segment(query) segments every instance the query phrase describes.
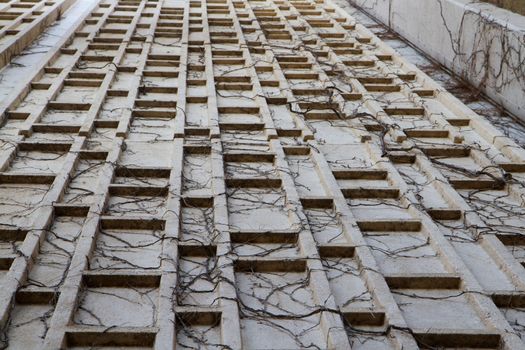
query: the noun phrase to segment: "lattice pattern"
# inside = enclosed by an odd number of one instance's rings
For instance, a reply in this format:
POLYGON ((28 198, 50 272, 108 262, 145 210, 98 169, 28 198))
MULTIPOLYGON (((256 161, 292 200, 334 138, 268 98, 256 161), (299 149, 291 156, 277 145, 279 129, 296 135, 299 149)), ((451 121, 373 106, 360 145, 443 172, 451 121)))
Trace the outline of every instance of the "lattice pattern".
POLYGON ((26 46, 32 42, 44 29, 55 21, 60 15, 64 11, 75 1, 73 0, 55 0, 51 1, 47 0, 4 0, 0 2, 0 68, 4 67, 14 55, 20 54, 26 46))
POLYGON ((525 150, 466 107, 329 1, 243 0, 180 1, 176 0, 103 0, 48 63, 2 114, 5 122, 0 129, 0 309, 3 328, 2 345, 14 349, 93 349, 101 348, 166 349, 345 349, 522 348, 525 322, 524 209, 525 150))

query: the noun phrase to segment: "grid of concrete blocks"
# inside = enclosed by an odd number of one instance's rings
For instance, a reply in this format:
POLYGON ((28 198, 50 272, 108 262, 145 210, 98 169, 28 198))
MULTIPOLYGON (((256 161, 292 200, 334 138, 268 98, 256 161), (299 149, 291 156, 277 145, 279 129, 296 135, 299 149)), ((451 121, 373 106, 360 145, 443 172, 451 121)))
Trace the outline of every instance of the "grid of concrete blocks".
MULTIPOLYGON (((3 123, 0 129, 0 348, 17 349, 435 349, 450 348, 523 349, 525 345, 525 236, 525 151, 401 57, 329 0, 101 0, 35 69, 28 85, 14 93, 0 113, 3 123)), ((10 0, 0 3, 0 49, 13 55, 12 42, 22 51, 25 39, 45 30, 39 23, 69 1, 10 0)))
POLYGON ((0 0, 0 68, 6 66, 14 56, 21 53, 25 47, 29 44, 50 25, 65 11, 70 7, 75 0, 56 0, 52 1, 34 0, 0 0))

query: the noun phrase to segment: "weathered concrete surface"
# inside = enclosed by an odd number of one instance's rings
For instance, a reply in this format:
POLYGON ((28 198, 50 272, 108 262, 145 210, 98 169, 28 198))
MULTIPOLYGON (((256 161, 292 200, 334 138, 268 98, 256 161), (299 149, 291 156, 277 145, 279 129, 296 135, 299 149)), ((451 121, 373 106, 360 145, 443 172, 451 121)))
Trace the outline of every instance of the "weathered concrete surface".
POLYGON ((377 19, 372 17, 364 10, 353 5, 347 0, 335 0, 334 2, 381 39, 381 40, 394 49, 409 62, 413 64, 429 76, 466 105, 478 114, 486 118, 497 128, 507 136, 511 138, 518 144, 525 148, 525 121, 521 120, 507 111, 502 106, 491 99, 446 67, 442 65, 434 59, 377 19))
POLYGON ((523 63, 525 58, 525 17, 489 4, 464 0, 425 0, 421 1, 401 0, 348 0, 353 4, 362 8, 401 35, 442 64, 466 79, 515 115, 525 120, 525 67, 523 63))
POLYGON ((14 56, 21 53, 27 46, 51 24, 60 17, 60 15, 70 7, 74 0, 42 1, 37 0, 25 2, 16 1, 3 1, 4 5, 0 5, 0 10, 2 14, 0 29, 0 67, 4 67, 10 60, 14 56))
POLYGON ((4 112, 9 106, 20 92, 20 90, 25 88, 35 75, 39 73, 49 58, 56 54, 56 49, 64 44, 69 38, 68 34, 72 32, 98 3, 98 0, 82 0, 84 1, 70 2, 71 6, 61 15, 63 16, 53 23, 38 36, 33 37, 31 44, 27 47, 8 64, 0 69, 0 114, 4 112))
POLYGON ((50 48, 40 71, 14 92, 0 129, 0 346, 15 349, 350 349, 485 348, 507 350, 523 348, 525 295, 524 238, 525 150, 387 45, 346 12, 338 12, 330 1, 288 0, 100 0, 87 17, 64 34, 68 39, 50 48))

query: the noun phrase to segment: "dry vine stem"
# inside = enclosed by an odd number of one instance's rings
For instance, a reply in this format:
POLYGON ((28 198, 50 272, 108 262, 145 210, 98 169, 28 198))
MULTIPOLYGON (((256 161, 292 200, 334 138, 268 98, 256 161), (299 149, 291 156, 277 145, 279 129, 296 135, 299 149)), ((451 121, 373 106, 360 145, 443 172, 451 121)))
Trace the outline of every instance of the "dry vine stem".
POLYGON ((179 1, 175 0, 102 0, 29 85, 2 113, 0 190, 1 346, 12 349, 152 349, 417 349, 462 348, 523 349, 525 303, 524 240, 525 149, 462 104, 413 65, 404 60, 346 12, 328 1, 248 0, 179 1))

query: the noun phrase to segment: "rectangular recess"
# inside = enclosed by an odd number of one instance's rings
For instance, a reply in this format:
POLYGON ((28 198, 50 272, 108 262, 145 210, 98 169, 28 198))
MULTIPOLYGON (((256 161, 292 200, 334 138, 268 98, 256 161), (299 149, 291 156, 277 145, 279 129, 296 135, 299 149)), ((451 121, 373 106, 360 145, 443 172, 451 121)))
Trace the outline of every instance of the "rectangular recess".
POLYGON ((89 206, 76 205, 64 204, 60 203, 56 203, 52 206, 54 207, 54 212, 55 216, 63 216, 82 217, 86 217, 88 213, 90 208, 89 206))
POLYGON ((382 326, 385 322, 386 316, 384 311, 376 311, 363 308, 359 309, 345 310, 343 312, 343 316, 348 323, 352 326, 382 326))
POLYGON ((242 272, 246 273, 253 272, 260 272, 264 273, 273 272, 305 272, 307 269, 307 263, 305 259, 237 259, 234 263, 234 268, 235 272, 242 272))
POLYGON ((17 304, 24 305, 30 305, 47 304, 54 305, 59 297, 59 292, 52 288, 40 288, 36 290, 30 289, 20 289, 16 292, 15 299, 17 304))
POLYGON ((104 271, 96 272, 92 271, 84 272, 83 277, 83 282, 86 287, 98 288, 103 287, 138 287, 142 288, 159 287, 161 277, 160 273, 152 273, 145 271, 133 271, 133 273, 123 273, 116 271, 109 271, 104 271))
POLYGON ((131 186, 120 184, 111 184, 108 189, 110 195, 121 196, 161 196, 163 197, 167 195, 169 190, 167 186, 131 186))
POLYGON ((7 228, 3 227, 5 228, 0 228, 0 241, 24 241, 28 232, 29 231, 18 228, 7 228))
POLYGON ((186 207, 194 207, 209 208, 213 207, 213 203, 214 201, 213 197, 209 196, 183 196, 181 199, 182 205, 186 207))
POLYGON ((50 101, 47 106, 50 109, 65 111, 74 111, 78 110, 83 111, 87 111, 91 108, 91 104, 89 103, 82 103, 64 102, 50 101))
POLYGON ((256 244, 258 243, 262 244, 269 243, 296 243, 298 239, 299 233, 298 231, 234 231, 230 230, 230 241, 233 243, 252 243, 256 244))
POLYGON ((39 174, 17 173, 0 173, 0 184, 8 183, 11 184, 52 184, 55 179, 55 174, 39 174))
MULTIPOLYGON (((309 155, 311 151, 309 146, 283 146, 283 150, 286 156, 304 156, 309 155)), ((277 132, 280 137, 283 136, 287 137, 292 136, 300 136, 301 133, 299 129, 299 135, 297 135, 296 130, 288 130, 284 133, 283 134, 283 130, 278 130, 277 132)))
POLYGON ((122 177, 145 177, 162 178, 166 178, 166 179, 170 177, 171 169, 169 168, 154 168, 130 167, 126 167, 118 166, 115 171, 115 176, 122 177))
POLYGON ((378 169, 337 169, 332 171, 335 178, 339 180, 355 180, 359 179, 368 180, 385 180, 388 175, 387 171, 378 169))
POLYGON ((353 258, 355 254, 355 248, 354 246, 339 244, 331 244, 327 245, 321 245, 317 247, 318 251, 321 258, 353 258))
POLYGON ((300 200, 303 207, 303 208, 310 209, 329 209, 333 208, 334 204, 333 198, 316 196, 317 197, 301 197, 300 200))
POLYGON ((444 273, 446 274, 421 274, 399 275, 390 275, 384 277, 389 287, 393 289, 460 289, 461 285, 461 279, 458 275, 444 273))
POLYGON ((102 228, 113 229, 144 229, 159 230, 163 230, 165 225, 165 220, 156 218, 140 217, 134 218, 119 217, 105 216, 101 216, 100 223, 102 228))
POLYGON ((30 151, 51 152, 68 152, 72 144, 67 142, 35 142, 26 141, 18 143, 18 150, 23 151, 30 151))
POLYGON ((176 314, 177 321, 185 325, 209 325, 211 326, 220 323, 221 317, 221 312, 212 310, 200 309, 191 309, 193 310, 182 311, 178 311, 176 314))
POLYGON ((273 163, 275 158, 275 154, 269 153, 249 153, 229 152, 225 152, 223 155, 224 161, 229 162, 268 162, 273 163))
POLYGON ((144 347, 153 347, 158 329, 154 328, 127 328, 114 327, 107 329, 109 327, 101 327, 97 330, 91 329, 95 327, 85 327, 79 328, 75 327, 71 327, 67 329, 65 337, 67 346, 71 347, 74 346, 99 347, 112 346, 131 347, 135 347, 139 346, 144 347))
POLYGON ((435 220, 457 220, 461 219, 462 215, 462 211, 459 209, 436 208, 431 208, 426 210, 429 215, 435 220))
POLYGON ((178 244, 178 251, 180 256, 199 257, 211 257, 216 256, 217 252, 217 245, 211 245, 197 244, 199 245, 191 244, 178 244))
POLYGON ((419 344, 426 346, 449 348, 472 348, 495 349, 499 348, 501 341, 501 335, 498 333, 486 331, 456 330, 420 329, 412 329, 412 334, 419 344))
POLYGON ((389 231, 420 231, 422 226, 420 220, 375 220, 373 221, 357 221, 359 228, 364 231, 374 232, 389 231))
POLYGON ((399 197, 400 193, 399 189, 395 188, 379 188, 373 187, 369 188, 361 187, 355 188, 340 188, 345 198, 354 198, 352 199, 361 198, 389 198, 394 199, 399 197))
POLYGON ((254 177, 253 177, 248 178, 228 178, 225 180, 226 186, 230 187, 243 188, 280 188, 282 184, 282 180, 279 178, 254 177))

